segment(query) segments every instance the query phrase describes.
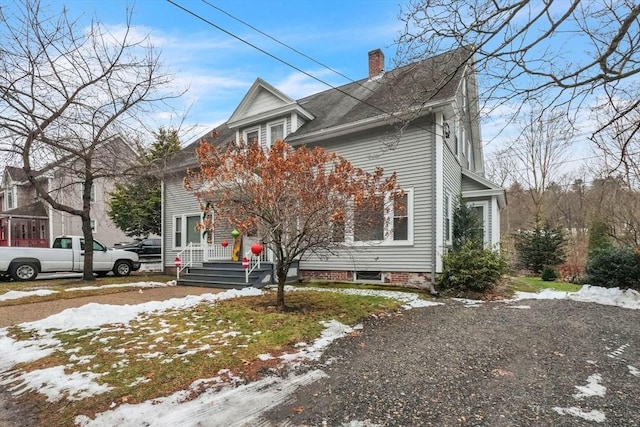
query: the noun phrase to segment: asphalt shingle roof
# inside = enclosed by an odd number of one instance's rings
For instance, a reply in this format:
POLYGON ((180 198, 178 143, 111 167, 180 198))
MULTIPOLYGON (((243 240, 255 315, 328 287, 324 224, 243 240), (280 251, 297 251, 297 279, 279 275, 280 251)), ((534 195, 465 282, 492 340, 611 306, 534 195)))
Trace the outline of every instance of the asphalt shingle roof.
MULTIPOLYGON (((373 79, 364 79, 314 94, 295 101, 316 118, 305 123, 294 133, 287 136, 297 138, 318 131, 390 114, 407 111, 428 104, 449 99, 453 97, 463 75, 464 67, 472 54, 465 47, 398 68, 373 79)), ((195 149, 203 138, 199 138, 174 156, 168 164, 168 171, 176 171, 196 166, 195 149)), ((225 143, 235 139, 235 129, 229 129, 226 123, 217 127, 218 137, 213 139, 210 133, 204 138, 211 142, 225 143)))

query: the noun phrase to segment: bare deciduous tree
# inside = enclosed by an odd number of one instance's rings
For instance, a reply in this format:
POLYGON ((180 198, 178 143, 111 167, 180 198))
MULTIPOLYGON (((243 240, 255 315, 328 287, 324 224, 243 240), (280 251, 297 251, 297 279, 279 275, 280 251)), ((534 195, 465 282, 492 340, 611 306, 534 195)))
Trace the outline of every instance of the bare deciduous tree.
MULTIPOLYGON (((581 111, 597 102, 616 105, 615 113, 608 122, 602 123, 600 129, 607 128, 640 106, 640 88, 634 81, 640 70, 640 4, 632 0, 569 0, 564 2, 521 0, 411 0, 400 14, 405 27, 398 39, 398 63, 404 64, 461 47, 468 47, 468 58, 474 58, 480 86, 480 96, 484 101, 485 112, 497 108, 507 109, 513 119, 529 101, 547 100, 539 112, 542 116, 547 110, 561 107, 567 115, 567 121, 572 122, 581 111)), ((627 136, 636 135, 640 124, 636 123, 627 136)), ((512 122, 506 119, 506 127, 512 122)))
POLYGON ((97 179, 121 176, 135 159, 135 151, 125 147, 135 141, 136 130, 143 128, 139 122, 149 111, 173 95, 161 92, 170 79, 162 70, 158 52, 145 36, 137 36, 131 26, 131 10, 127 15, 126 25, 117 34, 108 32, 104 26, 94 20, 85 27, 69 16, 67 11, 53 12, 42 7, 38 0, 29 0, 0 8, 0 92, 0 133, 1 149, 19 157, 26 175, 40 197, 55 209, 81 218, 86 247, 84 280, 92 280, 93 242, 91 227, 91 189, 97 179), (39 176, 38 169, 48 165, 55 165, 64 170, 63 188, 53 189, 39 176), (82 197, 61 199, 58 194, 69 193, 72 188, 81 191, 82 197))
POLYGON ((564 120, 564 116, 551 112, 541 117, 534 109, 522 123, 522 130, 519 136, 509 149, 512 153, 512 157, 516 162, 512 171, 518 182, 524 185, 531 197, 534 207, 534 221, 538 224, 545 220, 545 196, 550 184, 559 179, 560 167, 567 155, 567 149, 571 143, 573 136, 572 128, 564 120))

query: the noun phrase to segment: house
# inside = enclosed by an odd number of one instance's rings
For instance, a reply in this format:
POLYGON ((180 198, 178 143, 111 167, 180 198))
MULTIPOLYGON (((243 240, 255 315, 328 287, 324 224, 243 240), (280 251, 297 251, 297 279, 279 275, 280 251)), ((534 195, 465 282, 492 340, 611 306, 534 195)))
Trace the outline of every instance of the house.
MULTIPOLYGON (((296 100, 259 78, 252 85, 227 122, 218 127, 216 142, 223 143, 235 140, 249 141, 255 138, 267 149, 277 138, 283 138, 291 145, 317 145, 340 154, 359 167, 369 171, 378 166, 397 173, 399 186, 404 190, 407 209, 402 218, 386 218, 391 225, 397 219, 404 225, 390 230, 373 230, 376 241, 359 241, 352 235, 345 235, 345 249, 325 259, 310 256, 299 261, 299 274, 304 278, 349 281, 378 281, 391 284, 423 287, 434 281, 436 274, 442 271, 442 258, 451 243, 453 210, 460 194, 482 219, 484 240, 487 247, 498 247, 500 240, 500 212, 506 203, 504 190, 485 178, 478 111, 477 82, 469 52, 463 48, 387 72, 384 71, 384 55, 380 49, 368 53, 369 74, 367 78, 296 100)), ((189 263, 215 258, 219 249, 208 251, 228 235, 228 230, 214 228, 214 239, 208 243, 195 227, 202 217, 196 198, 182 187, 182 181, 188 168, 196 168, 196 141, 177 154, 168 164, 163 183, 163 225, 164 265, 167 270, 173 269, 175 258, 188 256, 189 263)))
MULTIPOLYGON (((0 187, 0 246, 19 246, 48 247, 57 235, 82 235, 81 222, 80 217, 54 209, 38 196, 35 188, 28 179, 22 167, 5 166, 0 187)), ((108 206, 108 197, 114 186, 114 180, 110 178, 99 178, 94 181, 91 194, 91 225, 95 239, 110 247, 119 242, 131 240, 115 226, 106 213, 108 206)), ((82 186, 72 174, 69 160, 55 162, 36 172, 36 175, 54 199, 61 203, 77 207, 81 206, 81 198, 82 186)), ((133 159, 133 151, 129 148, 133 159)))

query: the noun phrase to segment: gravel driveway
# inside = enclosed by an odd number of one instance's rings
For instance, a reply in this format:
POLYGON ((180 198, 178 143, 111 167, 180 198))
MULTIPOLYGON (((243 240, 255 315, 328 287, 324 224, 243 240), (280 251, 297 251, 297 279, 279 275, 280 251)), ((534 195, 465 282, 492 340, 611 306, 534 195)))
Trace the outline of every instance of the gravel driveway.
POLYGON ((269 413, 265 425, 278 426, 516 426, 640 426, 640 311, 580 302, 539 300, 508 304, 500 302, 486 303, 472 309, 450 299, 444 306, 414 309, 395 317, 368 321, 360 335, 340 340, 332 345, 320 361, 328 377, 298 391, 292 400, 269 413))

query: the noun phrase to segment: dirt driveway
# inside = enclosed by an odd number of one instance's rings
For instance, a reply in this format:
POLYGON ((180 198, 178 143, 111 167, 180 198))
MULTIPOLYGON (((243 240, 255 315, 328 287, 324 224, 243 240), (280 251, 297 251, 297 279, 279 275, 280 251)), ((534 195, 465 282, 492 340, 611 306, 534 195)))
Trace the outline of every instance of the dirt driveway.
POLYGON ((158 288, 147 288, 139 290, 69 299, 61 299, 43 302, 0 307, 0 327, 5 327, 20 323, 38 320, 60 312, 66 309, 82 306, 91 303, 111 304, 115 305, 136 304, 151 301, 163 300, 191 295, 220 292, 220 289, 182 286, 170 286, 158 288))
POLYGON ((489 427, 542 426, 640 426, 640 311, 573 301, 536 300, 510 304, 495 302, 468 309, 456 301, 448 301, 442 306, 411 310, 398 317, 368 322, 360 335, 345 338, 333 344, 323 357, 322 366, 328 377, 299 390, 291 400, 270 413, 264 426, 485 426, 489 427))

